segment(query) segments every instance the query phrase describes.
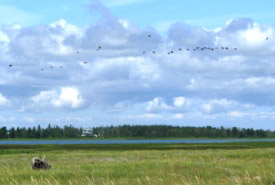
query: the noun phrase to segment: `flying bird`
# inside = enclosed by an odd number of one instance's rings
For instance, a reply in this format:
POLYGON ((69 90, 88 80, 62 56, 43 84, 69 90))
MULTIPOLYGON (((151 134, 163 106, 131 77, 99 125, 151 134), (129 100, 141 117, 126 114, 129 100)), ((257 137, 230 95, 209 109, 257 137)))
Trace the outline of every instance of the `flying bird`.
POLYGON ((53 67, 54 66, 50 66, 51 70, 53 67))
POLYGON ((155 54, 157 52, 154 51, 151 53, 155 54))
POLYGON ((266 41, 267 40, 270 38, 266 37, 266 41))
POLYGON ((183 49, 180 48, 177 50, 181 51, 183 49))
POLYGON ((97 49, 98 52, 101 48, 102 49, 100 45, 97 49))
POLYGON ((187 51, 189 51, 188 47, 186 50, 187 51))
POLYGON ((76 51, 77 54, 79 54, 79 51, 76 51))
POLYGON ((151 37, 151 35, 148 35, 148 37, 151 37))
POLYGON ((82 62, 85 64, 87 64, 87 62, 82 62))
POLYGON ((144 54, 147 52, 143 51, 143 55, 144 54))
POLYGON ((10 64, 9 67, 12 67, 14 65, 10 64))
POLYGON ((41 71, 44 71, 44 69, 41 69, 41 71))

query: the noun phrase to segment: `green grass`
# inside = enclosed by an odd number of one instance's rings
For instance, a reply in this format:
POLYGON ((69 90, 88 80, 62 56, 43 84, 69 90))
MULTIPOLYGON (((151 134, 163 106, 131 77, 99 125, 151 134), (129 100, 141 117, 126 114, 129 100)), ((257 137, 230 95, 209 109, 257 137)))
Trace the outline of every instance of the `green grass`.
POLYGON ((255 142, 251 143, 228 143, 206 144, 146 144, 124 145, 0 145, 0 184, 61 184, 77 184, 82 185, 86 184, 103 185, 123 184, 131 185, 146 184, 150 185, 187 184, 215 184, 219 185, 224 184, 243 184, 252 185, 256 184, 271 185, 275 180, 275 142, 255 142), (52 170, 31 170, 31 158, 38 156, 43 156, 45 153, 46 159, 52 166, 52 170))
POLYGON ((82 137, 78 138, 38 138, 40 139, 34 138, 16 138, 0 139, 0 141, 3 140, 11 141, 16 140, 264 140, 274 139, 275 142, 275 137, 256 138, 252 137, 243 138, 229 137, 220 138, 220 137, 211 138, 203 137, 190 137, 186 138, 182 137, 159 137, 153 138, 155 137, 112 137, 108 138, 102 137, 94 138, 96 137, 82 137))

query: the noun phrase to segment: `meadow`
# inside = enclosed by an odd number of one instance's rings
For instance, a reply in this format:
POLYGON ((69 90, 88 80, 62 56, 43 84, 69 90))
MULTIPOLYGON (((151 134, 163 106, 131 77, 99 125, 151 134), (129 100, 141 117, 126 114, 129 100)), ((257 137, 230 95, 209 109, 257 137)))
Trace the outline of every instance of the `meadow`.
POLYGON ((11 184, 34 184, 41 185, 48 184, 61 185, 70 184, 83 185, 87 184, 96 185, 112 185, 116 184, 135 185, 145 184, 152 185, 185 184, 185 185, 202 184, 243 184, 252 185, 256 184, 269 185, 275 185, 275 142, 251 142, 249 143, 228 143, 206 144, 147 144, 125 145, 0 145, 0 184, 6 185, 11 184), (47 160, 52 166, 52 170, 33 170, 31 167, 31 159, 34 157, 41 157, 45 154, 47 160))

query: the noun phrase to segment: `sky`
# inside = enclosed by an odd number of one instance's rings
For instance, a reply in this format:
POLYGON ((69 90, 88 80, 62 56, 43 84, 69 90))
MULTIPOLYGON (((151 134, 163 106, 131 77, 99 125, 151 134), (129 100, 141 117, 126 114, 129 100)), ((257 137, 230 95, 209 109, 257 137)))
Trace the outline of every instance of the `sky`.
POLYGON ((0 0, 0 126, 13 127, 31 127, 39 125, 46 127, 49 123, 61 126, 71 124, 77 127, 87 127, 128 124, 138 124, 142 125, 157 124, 188 126, 210 126, 230 128, 234 126, 245 128, 258 128, 275 130, 275 63, 275 24, 274 1, 268 0, 264 2, 243 0, 220 1, 216 0, 202 1, 173 0, 169 1, 159 0, 61 0, 57 1, 51 0, 41 2, 34 0, 0 0))

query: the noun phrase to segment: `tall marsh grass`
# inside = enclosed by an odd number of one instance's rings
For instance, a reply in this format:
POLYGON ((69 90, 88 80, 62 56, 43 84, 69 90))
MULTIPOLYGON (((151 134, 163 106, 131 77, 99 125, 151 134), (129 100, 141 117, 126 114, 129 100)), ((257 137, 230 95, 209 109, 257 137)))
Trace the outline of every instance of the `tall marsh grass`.
MULTIPOLYGON (((92 185, 141 185, 145 184, 152 185, 165 185, 174 184, 193 185, 198 184, 203 185, 207 184, 212 185, 230 184, 251 185, 257 184, 262 185, 273 185, 275 181, 275 148, 274 144, 270 144, 263 148, 257 147, 218 148, 212 147, 201 149, 199 145, 192 145, 193 148, 184 149, 185 145, 166 145, 159 147, 148 145, 141 147, 127 149, 127 146, 116 146, 114 149, 106 147, 104 151, 104 146, 99 149, 88 145, 81 148, 70 146, 65 147, 61 146, 35 146, 23 149, 9 148, 1 148, 0 157, 0 185, 27 185, 31 184, 40 185, 83 185, 87 184, 92 185), (46 154, 46 159, 52 166, 52 170, 32 170, 31 165, 31 158, 46 154), (121 147, 118 151, 117 147, 121 147)), ((247 146, 252 144, 247 143, 247 146)))

